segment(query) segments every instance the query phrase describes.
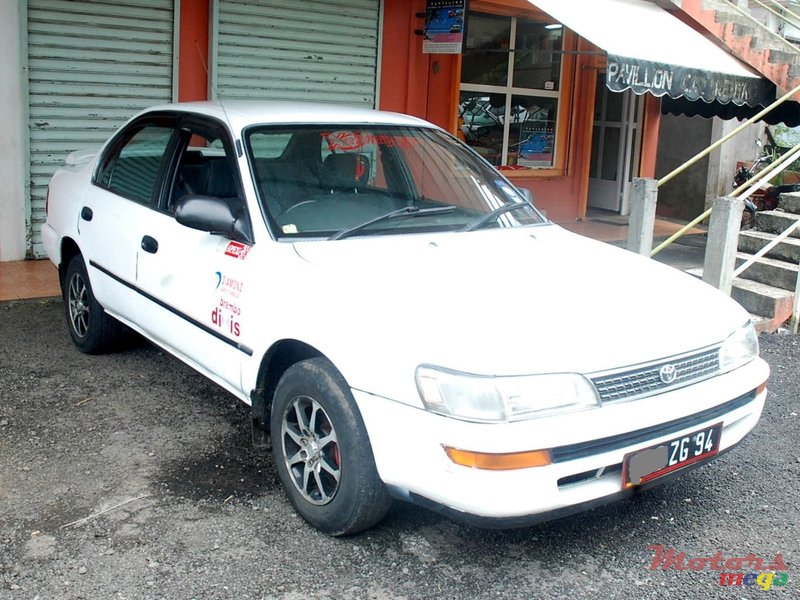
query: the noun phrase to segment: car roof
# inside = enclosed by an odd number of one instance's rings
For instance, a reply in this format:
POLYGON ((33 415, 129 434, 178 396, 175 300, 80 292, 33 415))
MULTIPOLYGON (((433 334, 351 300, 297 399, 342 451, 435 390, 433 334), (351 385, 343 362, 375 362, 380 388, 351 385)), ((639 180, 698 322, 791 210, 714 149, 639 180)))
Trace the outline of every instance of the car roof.
POLYGON ((247 126, 257 124, 362 124, 397 125, 431 127, 435 126, 423 120, 410 116, 397 113, 334 104, 248 100, 225 100, 221 103, 217 101, 187 102, 167 104, 151 107, 142 113, 166 111, 174 111, 206 115, 228 123, 234 131, 240 131, 247 126))

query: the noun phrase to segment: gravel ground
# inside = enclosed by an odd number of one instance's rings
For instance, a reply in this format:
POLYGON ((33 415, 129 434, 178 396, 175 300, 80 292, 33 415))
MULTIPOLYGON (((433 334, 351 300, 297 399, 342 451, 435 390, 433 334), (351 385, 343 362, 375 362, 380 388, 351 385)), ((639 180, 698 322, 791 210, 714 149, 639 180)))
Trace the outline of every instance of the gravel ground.
POLYGON ((771 395, 759 426, 737 450, 669 484, 623 502, 569 518, 521 530, 489 531, 469 527, 416 507, 397 503, 378 528, 351 538, 333 539, 316 532, 294 515, 282 493, 269 455, 256 453, 249 445, 248 408, 168 355, 141 341, 122 352, 98 357, 83 356, 71 346, 59 301, 18 303, 0 304, 0 599, 159 598, 315 599, 332 598, 715 598, 800 597, 800 531, 800 406, 798 400, 799 342, 792 336, 762 337, 762 353, 772 366, 771 395), (789 585, 769 589, 720 587, 717 572, 651 570, 651 543, 674 548, 692 557, 755 555, 770 560, 779 552, 788 566, 789 585))

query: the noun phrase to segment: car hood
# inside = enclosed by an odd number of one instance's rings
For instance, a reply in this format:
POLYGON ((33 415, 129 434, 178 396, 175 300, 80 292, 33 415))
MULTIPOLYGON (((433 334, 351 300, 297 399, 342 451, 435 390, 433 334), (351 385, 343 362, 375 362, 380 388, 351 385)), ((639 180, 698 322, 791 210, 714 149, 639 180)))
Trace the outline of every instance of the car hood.
POLYGON ((307 292, 318 301, 309 324, 345 338, 353 353, 336 359, 360 374, 349 378, 375 380, 389 363, 411 370, 423 362, 473 374, 504 375, 556 372, 592 373, 666 357, 719 343, 749 318, 738 304, 708 285, 673 268, 606 244, 567 232, 554 224, 520 229, 438 234, 353 238, 332 242, 307 242, 294 244, 307 269, 315 270, 305 281, 326 282, 326 288, 307 292))

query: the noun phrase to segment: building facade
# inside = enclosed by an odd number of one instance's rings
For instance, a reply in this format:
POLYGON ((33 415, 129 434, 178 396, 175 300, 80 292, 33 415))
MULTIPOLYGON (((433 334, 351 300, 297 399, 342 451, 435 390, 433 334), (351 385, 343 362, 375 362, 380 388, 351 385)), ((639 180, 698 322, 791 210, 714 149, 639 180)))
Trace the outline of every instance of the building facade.
MULTIPOLYGON (((341 103, 412 114, 432 121, 465 141, 519 186, 531 190, 538 206, 557 222, 582 218, 592 207, 624 214, 628 211, 628 188, 633 177, 655 175, 661 100, 672 75, 646 61, 633 67, 619 63, 611 47, 587 19, 570 13, 560 18, 555 0, 471 0, 464 9, 451 9, 451 31, 464 34, 462 53, 434 54, 423 52, 426 0, 305 0, 293 4, 269 0, 0 0, 0 48, 6 58, 0 68, 0 145, 0 260, 42 257, 39 227, 45 218, 47 181, 69 152, 98 145, 140 108, 170 101, 247 98, 341 103), (615 90, 606 74, 614 69, 615 90)), ((603 2, 652 6, 645 0, 597 0, 603 2)))

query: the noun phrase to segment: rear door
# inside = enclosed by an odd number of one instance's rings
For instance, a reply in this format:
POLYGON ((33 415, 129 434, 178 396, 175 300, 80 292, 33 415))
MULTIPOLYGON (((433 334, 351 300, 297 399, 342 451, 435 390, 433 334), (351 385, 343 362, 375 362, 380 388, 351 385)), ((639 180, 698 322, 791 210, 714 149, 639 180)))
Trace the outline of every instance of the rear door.
POLYGON ((128 320, 136 320, 142 299, 135 292, 140 244, 161 195, 161 182, 166 171, 175 141, 175 118, 163 115, 154 115, 137 120, 124 128, 105 149, 90 187, 83 199, 78 216, 79 245, 86 261, 93 289, 98 301, 111 313, 128 320))

